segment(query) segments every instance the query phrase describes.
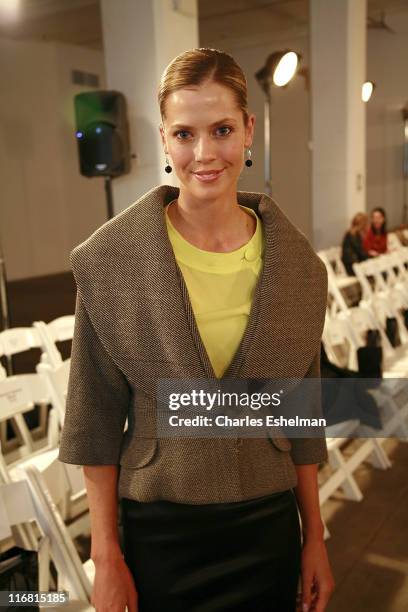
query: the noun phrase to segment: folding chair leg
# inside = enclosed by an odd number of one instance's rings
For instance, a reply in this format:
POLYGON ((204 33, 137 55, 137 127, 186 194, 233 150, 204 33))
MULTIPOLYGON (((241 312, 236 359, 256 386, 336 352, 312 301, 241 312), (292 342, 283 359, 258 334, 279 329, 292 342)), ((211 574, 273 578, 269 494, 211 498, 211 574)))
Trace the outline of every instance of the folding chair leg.
POLYGON ((372 438, 373 447, 373 451, 367 459, 370 464, 374 467, 378 469, 382 469, 384 470, 389 468, 393 465, 390 460, 381 445, 381 444, 377 438, 372 438))
POLYGON ((21 435, 24 445, 26 448, 26 452, 31 453, 33 452, 33 448, 32 439, 29 430, 22 414, 16 414, 13 418, 17 424, 18 430, 21 435))
POLYGON ((57 413, 55 408, 52 408, 49 413, 48 424, 48 445, 50 448, 54 448, 58 447, 59 443, 59 422, 57 413))
POLYGON ((389 435, 393 434, 401 441, 408 441, 408 425, 405 420, 405 411, 400 409, 392 396, 388 396, 386 402, 382 405, 386 408, 388 407, 390 412, 392 415, 389 421, 385 424, 384 431, 389 435))
POLYGON ((38 549, 38 587, 39 591, 49 591, 50 583, 50 545, 48 537, 42 537, 39 542, 38 549))
POLYGON ((47 430, 48 410, 48 404, 46 403, 41 403, 39 406, 39 428, 43 437, 45 436, 47 430))
POLYGON ((350 470, 339 449, 336 448, 329 452, 329 462, 335 470, 339 470, 343 473, 344 479, 340 486, 343 491, 346 498, 347 499, 355 501, 360 501, 363 499, 363 495, 355 479, 351 470, 350 470))

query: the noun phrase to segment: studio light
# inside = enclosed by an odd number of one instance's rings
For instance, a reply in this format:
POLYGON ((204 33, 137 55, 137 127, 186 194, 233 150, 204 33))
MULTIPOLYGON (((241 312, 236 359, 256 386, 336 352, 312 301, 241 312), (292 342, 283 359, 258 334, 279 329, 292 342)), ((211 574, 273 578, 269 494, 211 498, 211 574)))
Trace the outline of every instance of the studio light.
MULTIPOLYGON (((268 195, 272 195, 272 166, 271 153, 270 149, 272 124, 271 119, 271 108, 272 90, 276 87, 284 87, 292 80, 298 70, 301 59, 300 55, 289 49, 282 51, 276 51, 268 56, 263 67, 258 70, 255 74, 258 83, 265 95, 264 126, 265 168, 265 184, 268 195)), ((307 73, 304 71, 302 75, 306 77, 307 73)))
POLYGON ((299 59, 297 54, 293 51, 289 51, 284 54, 279 61, 274 71, 273 76, 273 81, 276 86, 280 87, 284 86, 289 83, 295 74, 298 66, 299 59))
POLYGON ((287 85, 292 79, 296 73, 301 59, 301 56, 295 52, 288 49, 287 50, 275 52, 269 55, 264 65, 255 75, 256 79, 266 94, 269 92, 269 88, 271 84, 280 87, 287 85))
POLYGON ((375 88, 375 83, 370 81, 367 81, 363 84, 362 89, 362 101, 367 103, 370 99, 375 88))

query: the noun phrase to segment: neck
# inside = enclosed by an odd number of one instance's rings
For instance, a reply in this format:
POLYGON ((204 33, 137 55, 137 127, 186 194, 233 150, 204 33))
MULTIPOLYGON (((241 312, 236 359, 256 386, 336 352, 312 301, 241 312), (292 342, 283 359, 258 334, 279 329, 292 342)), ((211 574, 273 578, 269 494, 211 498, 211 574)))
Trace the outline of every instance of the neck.
POLYGON ((256 219, 250 214, 240 208, 237 199, 236 191, 226 194, 217 199, 199 200, 180 189, 179 197, 171 203, 168 209, 168 214, 173 225, 184 238, 199 248, 206 250, 218 252, 227 252, 235 250, 250 240, 256 229, 256 219))

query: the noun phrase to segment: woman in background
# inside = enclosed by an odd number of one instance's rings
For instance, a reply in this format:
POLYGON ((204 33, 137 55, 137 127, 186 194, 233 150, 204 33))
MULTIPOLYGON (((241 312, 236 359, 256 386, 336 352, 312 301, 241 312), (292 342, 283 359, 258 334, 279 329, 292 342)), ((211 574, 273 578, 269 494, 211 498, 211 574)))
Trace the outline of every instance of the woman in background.
POLYGON ((386 214, 383 208, 377 207, 372 210, 371 217, 371 224, 364 239, 363 245, 365 250, 369 255, 374 256, 388 252, 387 251, 387 239, 386 218, 386 214))
POLYGON ((367 259, 369 256, 363 245, 368 229, 368 216, 364 213, 357 213, 353 218, 349 229, 344 236, 342 246, 342 260, 347 272, 350 276, 355 275, 352 267, 353 263, 358 263, 367 259))

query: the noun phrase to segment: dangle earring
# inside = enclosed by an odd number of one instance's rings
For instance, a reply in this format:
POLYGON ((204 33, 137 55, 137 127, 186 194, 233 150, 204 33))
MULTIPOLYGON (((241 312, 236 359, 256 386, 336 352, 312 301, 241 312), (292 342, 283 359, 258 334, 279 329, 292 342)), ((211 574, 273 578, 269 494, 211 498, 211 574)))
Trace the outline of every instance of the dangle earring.
POLYGON ((168 161, 167 153, 165 159, 166 163, 165 170, 166 173, 170 173, 172 172, 172 168, 169 164, 169 159, 168 161))
POLYGON ((247 159, 245 160, 245 164, 247 167, 251 167, 253 164, 251 157, 251 151, 249 147, 247 150, 247 159))

